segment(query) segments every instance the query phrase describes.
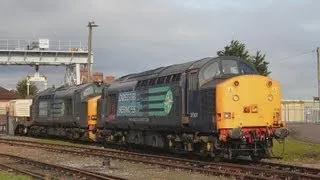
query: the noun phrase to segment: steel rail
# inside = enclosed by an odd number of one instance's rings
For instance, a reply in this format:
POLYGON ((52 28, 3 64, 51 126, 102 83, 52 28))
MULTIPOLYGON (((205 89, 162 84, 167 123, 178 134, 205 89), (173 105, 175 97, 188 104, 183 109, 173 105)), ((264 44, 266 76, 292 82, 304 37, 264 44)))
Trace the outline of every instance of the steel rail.
POLYGON ((27 164, 31 164, 35 166, 39 166, 49 168, 49 169, 60 170, 72 173, 73 174, 77 174, 83 177, 89 178, 90 179, 95 178, 93 179, 104 180, 125 180, 125 178, 123 178, 115 176, 99 173, 93 172, 87 170, 70 167, 61 165, 51 164, 43 162, 37 161, 30 159, 18 156, 2 153, 0 153, 0 156, 5 157, 16 160, 25 162, 27 164))
MULTIPOLYGON (((19 140, 14 140, 16 143, 10 142, 8 144, 23 145, 36 148, 42 148, 53 151, 57 151, 67 153, 86 155, 93 155, 98 157, 119 159, 123 160, 127 160, 135 162, 141 162, 147 164, 154 164, 159 165, 165 167, 177 168, 194 171, 218 175, 241 177, 249 178, 258 178, 262 179, 269 178, 291 179, 297 177, 310 179, 315 179, 320 178, 319 174, 310 173, 302 172, 290 171, 283 169, 276 169, 268 168, 260 166, 252 165, 244 165, 228 163, 216 163, 178 158, 155 155, 135 153, 136 152, 128 152, 116 150, 101 149, 95 148, 78 147, 53 144, 44 143, 28 144, 22 144, 25 143, 34 143, 30 141, 25 141, 21 144, 14 144, 19 142, 19 140), (71 149, 61 149, 64 148, 73 148, 71 149), (220 171, 214 171, 218 169, 220 171)), ((316 169, 319 173, 320 169, 316 169)))

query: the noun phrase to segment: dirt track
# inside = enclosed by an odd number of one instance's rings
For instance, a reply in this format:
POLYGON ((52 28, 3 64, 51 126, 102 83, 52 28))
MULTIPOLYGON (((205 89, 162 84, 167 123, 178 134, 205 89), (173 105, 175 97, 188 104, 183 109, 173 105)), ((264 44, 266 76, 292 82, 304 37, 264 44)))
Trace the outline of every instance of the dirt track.
POLYGON ((320 124, 300 124, 296 123, 298 124, 287 124, 288 129, 289 127, 290 133, 290 137, 301 140, 315 142, 320 143, 320 124))

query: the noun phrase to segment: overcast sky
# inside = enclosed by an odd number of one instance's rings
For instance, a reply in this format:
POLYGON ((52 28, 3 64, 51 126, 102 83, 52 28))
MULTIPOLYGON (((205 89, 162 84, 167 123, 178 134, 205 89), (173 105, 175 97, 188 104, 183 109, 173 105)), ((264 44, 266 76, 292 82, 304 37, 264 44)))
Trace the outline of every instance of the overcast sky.
MULTIPOLYGON (((320 0, 283 0, 279 1, 265 0, 244 0, 240 1, 232 0, 215 1, 211 0, 114 0, 94 0, 90 1, 70 0, 40 1, 30 0, 26 1, 2 0, 0 4, 0 39, 28 39, 49 38, 51 42, 55 40, 68 41, 87 41, 87 30, 86 26, 89 20, 93 20, 100 26, 94 29, 93 36, 93 47, 95 63, 93 67, 94 71, 103 72, 105 76, 109 74, 118 76, 166 65, 194 60, 210 56, 216 56, 216 52, 221 49, 233 39, 246 43, 249 49, 253 54, 258 49, 267 54, 267 59, 270 63, 271 77, 281 82, 283 99, 310 99, 317 94, 316 46, 320 46, 320 20, 318 11, 320 6, 320 0)), ((33 71, 32 67, 2 67, 0 69, 0 85, 9 88, 15 87, 17 81, 33 71)), ((40 71, 49 76, 49 85, 60 84, 63 79, 64 67, 46 68, 40 67, 40 71)))

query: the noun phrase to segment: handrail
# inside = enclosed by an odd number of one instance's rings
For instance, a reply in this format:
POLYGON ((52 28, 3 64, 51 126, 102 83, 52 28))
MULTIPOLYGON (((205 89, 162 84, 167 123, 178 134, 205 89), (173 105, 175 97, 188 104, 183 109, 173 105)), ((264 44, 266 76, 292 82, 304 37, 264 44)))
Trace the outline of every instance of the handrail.
POLYGON ((85 43, 80 41, 75 41, 67 40, 69 41, 53 40, 49 40, 49 47, 43 49, 39 48, 39 40, 35 40, 17 39, 0 39, 0 50, 37 50, 56 51, 88 51, 87 45, 86 41, 85 43))

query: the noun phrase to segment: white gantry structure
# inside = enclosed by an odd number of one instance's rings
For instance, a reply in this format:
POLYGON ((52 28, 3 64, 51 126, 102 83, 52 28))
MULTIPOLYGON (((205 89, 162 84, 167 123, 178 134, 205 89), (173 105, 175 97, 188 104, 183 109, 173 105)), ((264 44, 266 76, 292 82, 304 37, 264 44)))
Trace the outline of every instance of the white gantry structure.
MULTIPOLYGON (((88 59, 88 51, 87 47, 80 42, 68 41, 50 41, 47 39, 40 39, 35 41, 21 40, 0 40, 0 65, 4 66, 13 65, 22 65, 35 66, 36 71, 34 75, 29 75, 27 79, 29 83, 32 81, 39 81, 44 82, 46 87, 47 78, 39 74, 38 70, 40 66, 65 66, 66 68, 64 79, 65 84, 72 85, 76 85, 80 84, 80 65, 87 65, 88 59)), ((91 54, 91 65, 93 62, 93 58, 91 54)))

